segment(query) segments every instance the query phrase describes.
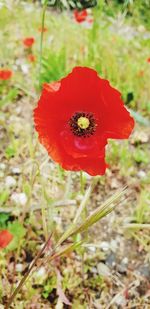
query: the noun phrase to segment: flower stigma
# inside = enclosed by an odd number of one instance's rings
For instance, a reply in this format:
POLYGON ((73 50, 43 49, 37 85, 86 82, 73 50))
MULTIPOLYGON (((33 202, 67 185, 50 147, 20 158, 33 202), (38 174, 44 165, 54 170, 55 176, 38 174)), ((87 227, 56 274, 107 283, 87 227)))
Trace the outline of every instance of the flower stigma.
POLYGON ((87 129, 89 127, 90 123, 89 119, 87 117, 83 117, 81 116, 78 120, 77 122, 78 126, 82 129, 87 129))

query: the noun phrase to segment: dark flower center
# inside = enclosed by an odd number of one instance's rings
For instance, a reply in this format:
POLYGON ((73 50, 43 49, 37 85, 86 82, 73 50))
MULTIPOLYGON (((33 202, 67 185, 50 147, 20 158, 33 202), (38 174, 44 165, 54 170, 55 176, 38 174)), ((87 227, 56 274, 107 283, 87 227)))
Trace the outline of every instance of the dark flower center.
POLYGON ((81 137, 88 137, 91 135, 93 135, 96 129, 96 122, 94 117, 92 113, 78 112, 77 112, 70 118, 69 122, 70 128, 74 135, 81 137))

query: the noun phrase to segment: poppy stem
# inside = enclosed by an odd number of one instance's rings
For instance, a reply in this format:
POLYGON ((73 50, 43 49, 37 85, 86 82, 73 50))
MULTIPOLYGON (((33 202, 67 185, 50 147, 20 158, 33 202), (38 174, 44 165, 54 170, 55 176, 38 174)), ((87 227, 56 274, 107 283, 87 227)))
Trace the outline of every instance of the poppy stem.
POLYGON ((71 191, 72 183, 72 172, 69 171, 67 177, 66 183, 66 187, 64 195, 64 200, 67 200, 69 197, 71 191))
POLYGON ((39 88, 40 86, 41 80, 41 76, 42 62, 42 58, 43 46, 43 42, 44 30, 43 32, 45 22, 45 18, 46 10, 48 2, 49 1, 45 0, 44 4, 43 5, 42 17, 41 26, 41 31, 40 44, 39 59, 39 88))
POLYGON ((94 177, 93 176, 92 181, 90 185, 86 191, 83 199, 81 202, 81 203, 78 209, 73 222, 74 224, 78 222, 78 220, 86 206, 88 201, 89 201, 90 196, 93 190, 99 179, 99 177, 94 177))
POLYGON ((81 194, 84 195, 84 185, 85 185, 83 173, 84 172, 80 171, 80 183, 81 187, 80 191, 81 189, 81 194))

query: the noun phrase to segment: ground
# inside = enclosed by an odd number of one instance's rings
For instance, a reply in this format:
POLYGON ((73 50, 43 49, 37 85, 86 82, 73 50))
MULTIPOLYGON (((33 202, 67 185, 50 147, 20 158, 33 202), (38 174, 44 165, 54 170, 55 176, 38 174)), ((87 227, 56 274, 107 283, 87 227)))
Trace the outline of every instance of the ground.
POLYGON ((150 102, 150 92, 149 83, 150 77, 149 48, 150 33, 147 26, 134 16, 129 18, 121 13, 116 13, 111 17, 104 13, 101 7, 94 9, 94 24, 90 26, 78 24, 73 18, 72 13, 47 10, 45 23, 48 30, 44 33, 42 73, 39 81, 39 55, 41 15, 42 11, 39 5, 22 2, 14 5, 11 3, 1 7, 1 25, 3 30, 0 34, 2 47, 0 53, 2 65, 14 71, 11 80, 2 82, 0 88, 1 101, 0 124, 1 131, 0 168, 0 229, 8 229, 14 236, 13 240, 6 249, 0 250, 0 271, 2 280, 0 284, 0 297, 1 309, 5 305, 14 288, 25 273, 29 264, 37 254, 51 232, 53 233, 47 252, 52 249, 59 237, 73 220, 77 209, 92 179, 88 174, 83 173, 84 193, 80 183, 80 173, 70 173, 62 170, 53 162, 39 142, 33 124, 33 109, 37 103, 40 92, 40 85, 45 81, 57 80, 67 74, 75 65, 85 65, 96 69, 101 76, 109 79, 112 85, 119 89, 127 106, 135 118, 136 125, 133 133, 128 141, 114 141, 110 140, 107 149, 107 161, 111 164, 105 176, 100 177, 92 193, 87 206, 87 212, 90 213, 99 206, 119 189, 128 186, 125 196, 111 213, 91 227, 88 231, 80 235, 74 236, 74 240, 85 239, 84 243, 75 250, 60 257, 56 257, 51 263, 42 262, 42 258, 37 262, 38 266, 16 297, 11 308, 23 309, 36 308, 101 308, 135 308, 146 309, 150 308, 150 238, 149 234, 150 224, 150 164, 149 160, 150 142, 149 120, 150 102), (35 37, 35 43, 31 50, 35 57, 35 62, 29 62, 28 53, 22 42, 24 37, 35 37))

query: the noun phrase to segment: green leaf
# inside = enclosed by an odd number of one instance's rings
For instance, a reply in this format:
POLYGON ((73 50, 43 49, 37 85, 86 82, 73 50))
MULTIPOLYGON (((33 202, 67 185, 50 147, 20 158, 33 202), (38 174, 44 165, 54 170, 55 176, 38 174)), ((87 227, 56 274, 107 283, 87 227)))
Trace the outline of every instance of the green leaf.
POLYGON ((10 250, 14 250, 18 248, 18 247, 21 243, 26 233, 26 231, 22 224, 20 222, 16 221, 12 222, 14 223, 9 223, 8 225, 8 229, 13 236, 13 238, 11 242, 8 246, 7 249, 10 250))
POLYGON ((149 157, 147 153, 145 153, 145 151, 141 149, 137 149, 135 153, 133 155, 134 158, 137 163, 142 163, 142 162, 146 164, 149 162, 149 157))
POLYGON ((17 98, 19 91, 19 89, 15 88, 11 88, 13 89, 10 89, 6 96, 0 101, 0 107, 1 107, 6 104, 9 103, 10 103, 15 99, 17 98))
POLYGON ((14 157, 16 153, 16 151, 13 147, 9 146, 8 146, 5 151, 6 158, 9 159, 12 157, 14 157))
POLYGON ((4 190, 4 191, 0 193, 0 207, 3 206, 3 205, 7 200, 9 196, 9 191, 8 190, 4 190))
POLYGON ((8 219, 9 219, 10 215, 10 214, 3 212, 1 212, 0 215, 0 229, 2 229, 6 227, 8 219))

